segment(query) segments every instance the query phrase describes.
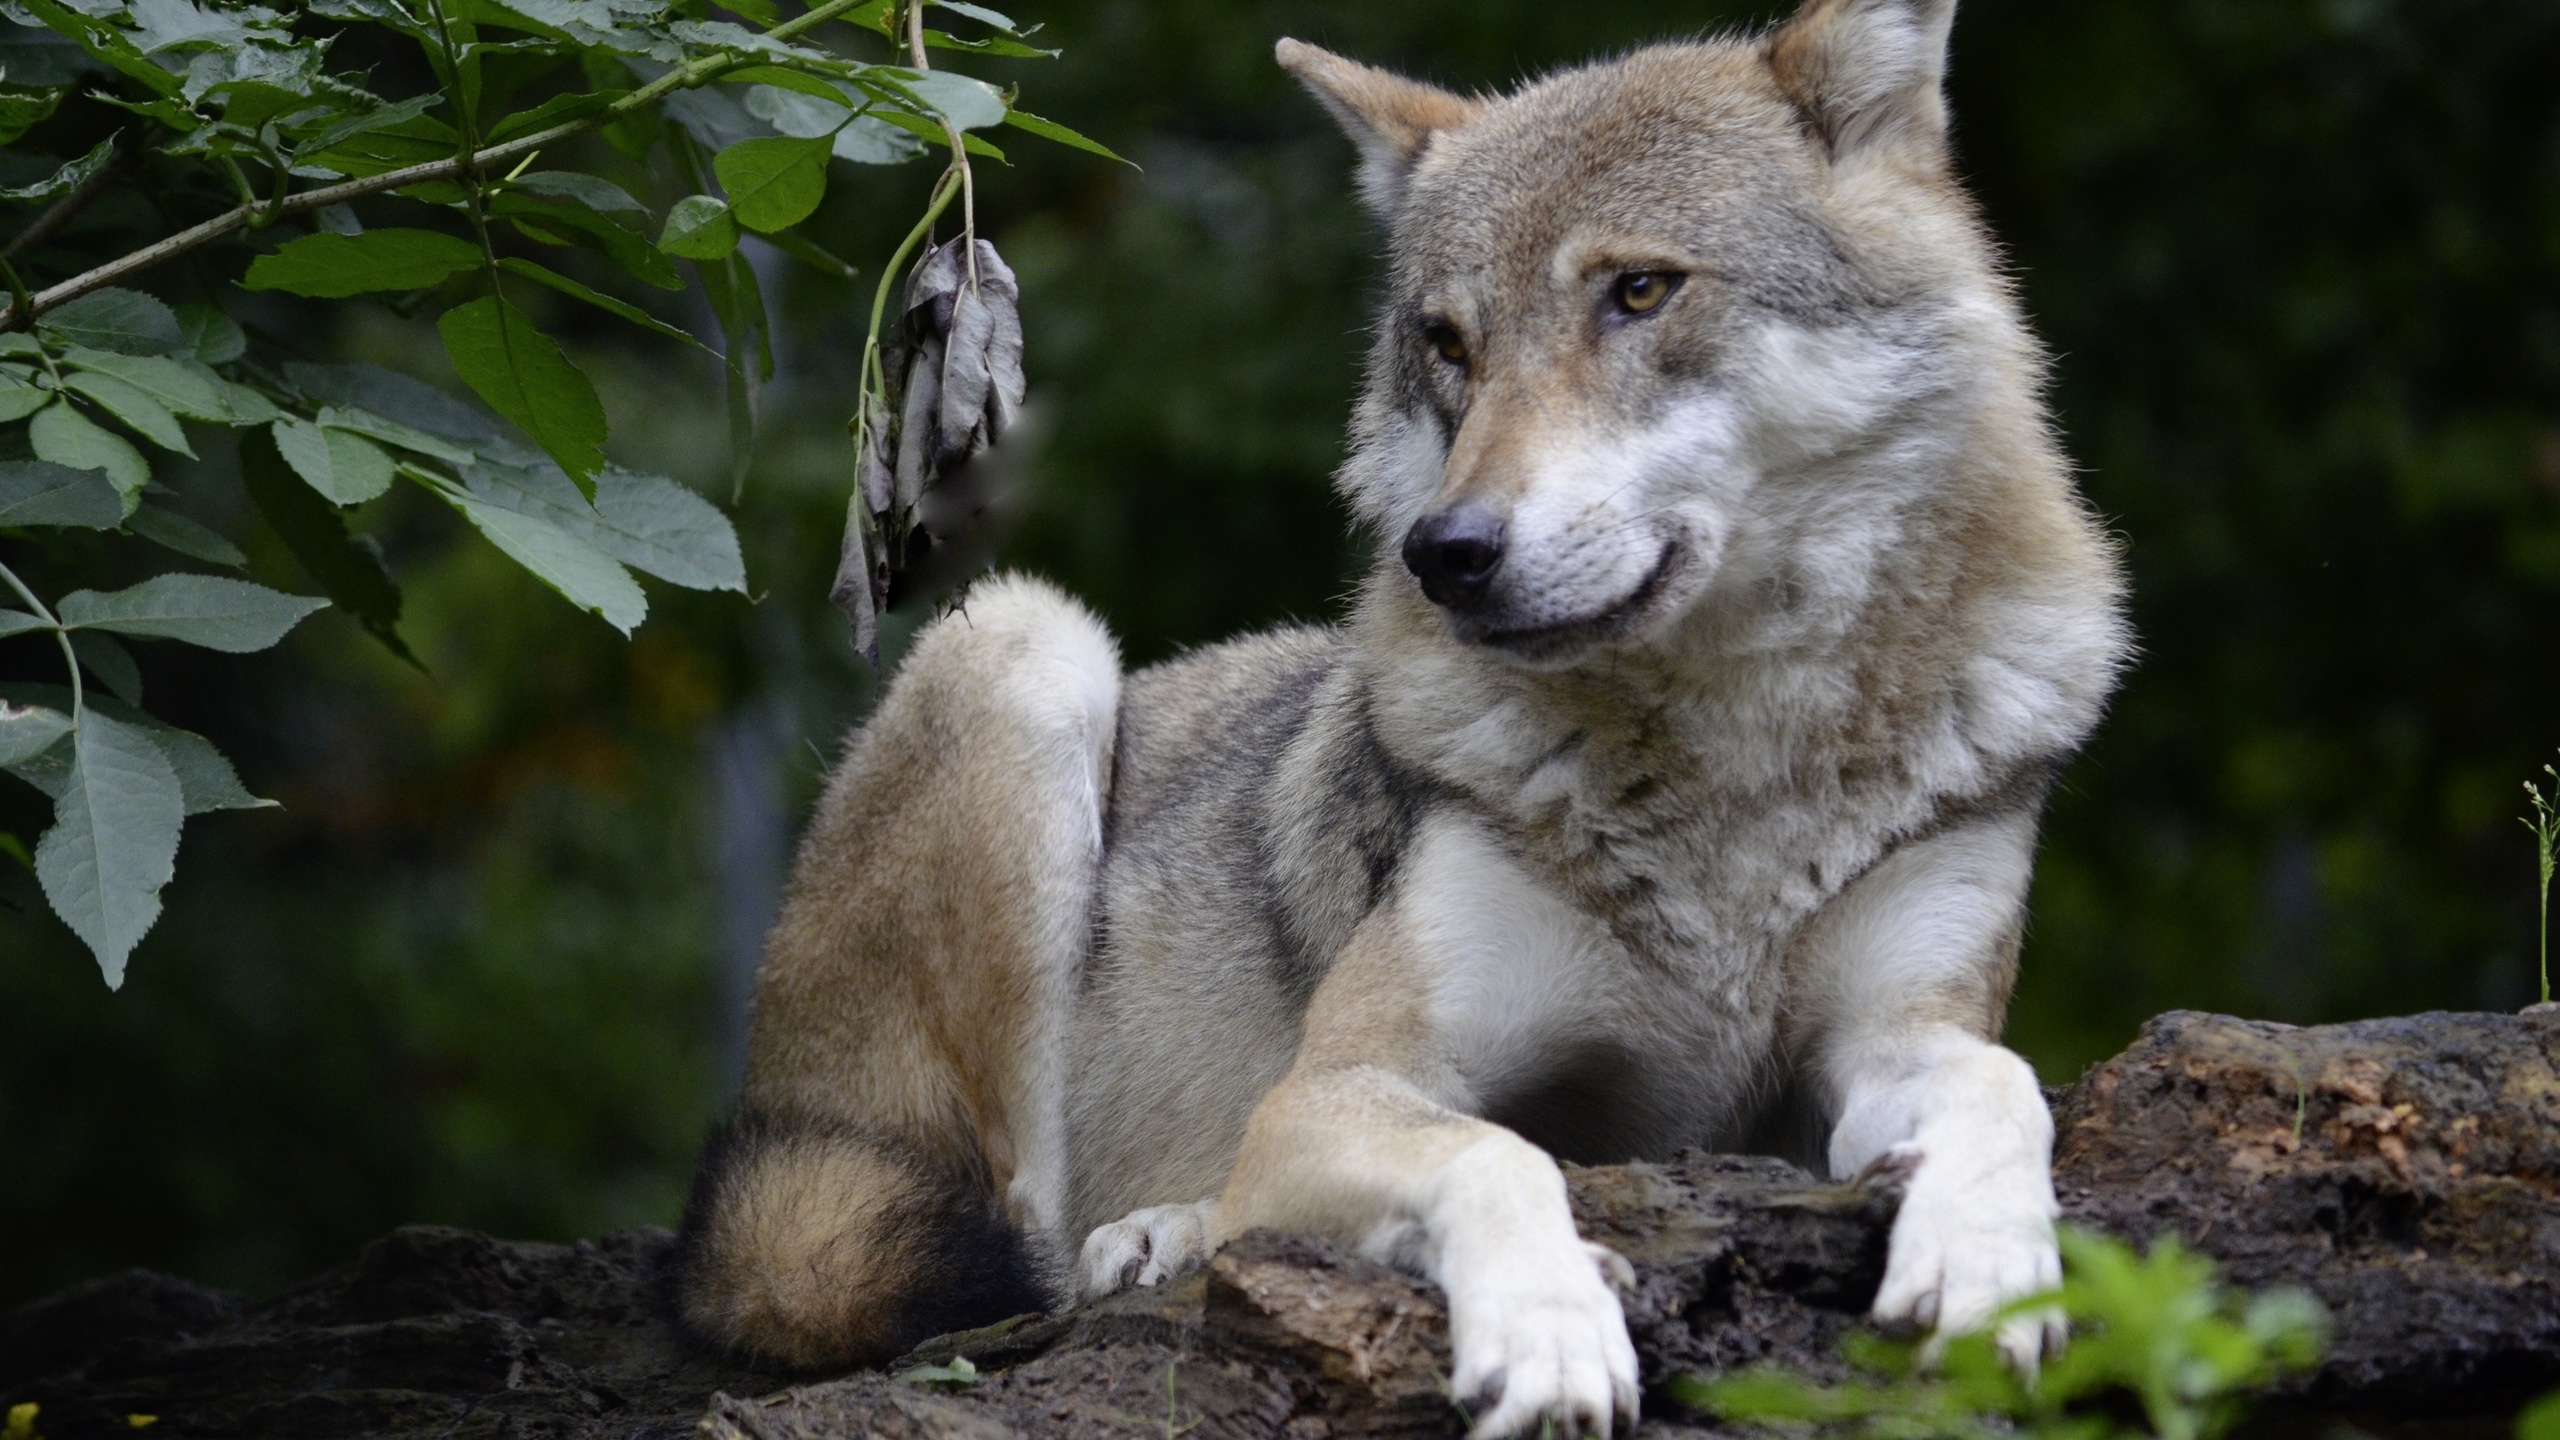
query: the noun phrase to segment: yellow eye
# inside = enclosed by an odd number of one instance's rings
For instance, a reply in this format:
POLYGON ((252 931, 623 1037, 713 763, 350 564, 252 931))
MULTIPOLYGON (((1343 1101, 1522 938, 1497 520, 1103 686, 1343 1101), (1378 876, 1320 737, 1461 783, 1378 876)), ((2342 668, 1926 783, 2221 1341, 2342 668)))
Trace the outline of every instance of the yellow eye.
POLYGON ((1632 314, 1646 313, 1660 306, 1677 286, 1679 276, 1663 272, 1632 272, 1619 276, 1614 291, 1616 302, 1621 309, 1632 314))
POLYGON ((1451 364, 1463 367, 1468 363, 1469 353, 1463 340, 1451 326, 1436 323, 1425 330, 1425 338, 1441 358, 1451 364))

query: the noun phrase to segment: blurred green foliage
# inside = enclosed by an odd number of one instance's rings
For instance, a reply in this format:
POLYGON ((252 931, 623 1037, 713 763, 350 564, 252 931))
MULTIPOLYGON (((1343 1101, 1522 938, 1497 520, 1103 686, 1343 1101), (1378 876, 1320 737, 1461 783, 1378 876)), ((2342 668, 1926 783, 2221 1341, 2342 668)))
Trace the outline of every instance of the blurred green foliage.
MULTIPOLYGON (((2091 498, 2126 541, 2145 656, 2051 812, 2011 1039, 2054 1081, 2115 1050, 2152 1011, 2184 1005, 2306 1021, 2429 1007, 2511 1007, 2531 997, 2533 851, 2516 830, 2517 788, 2560 735, 2560 41, 2560 11, 2543 0, 1965 0, 1952 78, 1961 157, 2057 360, 2055 404, 2091 498)), ((873 693, 826 601, 852 451, 844 432, 869 285, 772 260, 780 371, 738 521, 755 601, 652 589, 653 621, 630 643, 542 591, 423 503, 390 505, 375 532, 411 597, 404 627, 432 676, 407 673, 343 619, 323 614, 272 655, 206 665, 158 646, 142 656, 157 710, 216 739, 283 809, 198 822, 159 924, 113 998, 14 860, 0 862, 0 1229, 14 1236, 0 1302, 125 1263, 257 1290, 337 1258, 390 1223, 431 1219, 553 1238, 673 1216, 693 1148, 731 1080, 737 996, 791 834, 840 732, 873 693)), ((981 171, 980 219, 1022 276, 1032 386, 1049 433, 1005 560, 1052 574, 1096 603, 1139 663, 1253 624, 1329 615, 1366 553, 1326 490, 1362 351, 1375 236, 1348 195, 1348 149, 1269 61, 1283 33, 1472 89, 1649 40, 1771 18, 1772 7, 1426 0, 1400 5, 1098 0, 1014 10, 1066 56, 1037 68, 1039 108, 1139 161, 1143 175, 1027 141, 981 171)), ((717 365, 567 311, 541 316, 598 381, 621 460, 720 491, 728 472, 717 365)), ((807 230, 833 253, 876 265, 921 203, 929 165, 831 196, 807 230)), ((432 332, 361 301, 337 333, 298 335, 317 358, 376 361, 451 386, 432 332)), ((232 525, 275 584, 299 579, 271 539, 232 525)), ((30 836, 42 812, 6 794, 0 830, 30 836)))

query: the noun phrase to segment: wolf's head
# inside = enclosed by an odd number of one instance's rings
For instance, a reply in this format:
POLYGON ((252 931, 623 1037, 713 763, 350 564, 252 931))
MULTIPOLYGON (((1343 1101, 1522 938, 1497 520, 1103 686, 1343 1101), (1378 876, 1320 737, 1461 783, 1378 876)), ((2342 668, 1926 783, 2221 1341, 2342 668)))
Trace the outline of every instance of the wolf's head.
POLYGON ((1878 566, 1993 429, 2049 465, 2035 398, 2040 365, 1967 201, 1950 177, 1941 78, 1955 0, 1816 0, 1766 36, 1658 47, 1544 79, 1500 99, 1465 98, 1284 39, 1277 54, 1347 129, 1362 154, 1361 191, 1389 230, 1391 275, 1342 488, 1393 547, 1459 639, 1544 668, 1664 635, 1684 616, 1721 607, 1853 612, 1876 581, 1878 566))

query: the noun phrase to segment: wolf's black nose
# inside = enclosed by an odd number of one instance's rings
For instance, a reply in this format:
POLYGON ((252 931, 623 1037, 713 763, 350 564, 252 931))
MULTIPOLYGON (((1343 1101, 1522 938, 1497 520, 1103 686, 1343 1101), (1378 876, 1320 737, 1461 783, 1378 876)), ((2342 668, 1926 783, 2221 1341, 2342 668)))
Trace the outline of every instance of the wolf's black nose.
POLYGON ((1504 521, 1477 506, 1462 504, 1424 516, 1409 531, 1402 545, 1402 558, 1430 601, 1446 607, 1473 603, 1484 595, 1506 551, 1504 521))

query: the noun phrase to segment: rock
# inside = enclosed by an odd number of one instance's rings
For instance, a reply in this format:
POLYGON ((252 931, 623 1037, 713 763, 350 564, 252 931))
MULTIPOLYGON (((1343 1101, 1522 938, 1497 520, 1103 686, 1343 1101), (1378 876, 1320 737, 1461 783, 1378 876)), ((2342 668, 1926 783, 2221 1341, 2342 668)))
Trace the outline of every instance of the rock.
MULTIPOLYGON (((509 1245, 459 1231, 396 1231, 350 1264, 247 1310, 181 1282, 130 1271, 0 1318, 0 1400, 37 1400, 47 1440, 130 1433, 126 1414, 158 1414, 165 1435, 672 1436, 700 1431, 723 1440, 1129 1436, 1325 1440, 1329 1437, 1459 1435, 1465 1422, 1445 1401, 1446 1320, 1437 1290, 1415 1278, 1303 1238, 1256 1232, 1227 1247, 1204 1273, 1054 1317, 1030 1317, 930 1342, 888 1369, 794 1385, 693 1352, 664 1321, 656 1294, 665 1233, 627 1232, 577 1246, 509 1245), (973 1384, 908 1376, 960 1357, 977 1367, 973 1384)), ((2289 1434, 2351 1423, 2380 1434, 2501 1435, 2518 1404, 2560 1378, 2560 1012, 2522 1015, 2431 1015, 2308 1029, 2177 1012, 2155 1019, 2132 1048, 2057 1096, 2057 1183, 2069 1220, 2140 1242, 2172 1230, 2218 1259, 2237 1284, 2308 1288, 2331 1306, 2338 1329, 2327 1361, 2270 1398, 2266 1419, 2289 1434)), ((1581 1228, 1634 1263, 1627 1313, 1648 1383, 1768 1361, 1830 1376, 1881 1275, 1894 1195, 1820 1183, 1780 1161, 1690 1154, 1672 1162, 1569 1170, 1581 1228)), ((1644 1434, 1699 1432, 1656 1390, 1644 1434)))

